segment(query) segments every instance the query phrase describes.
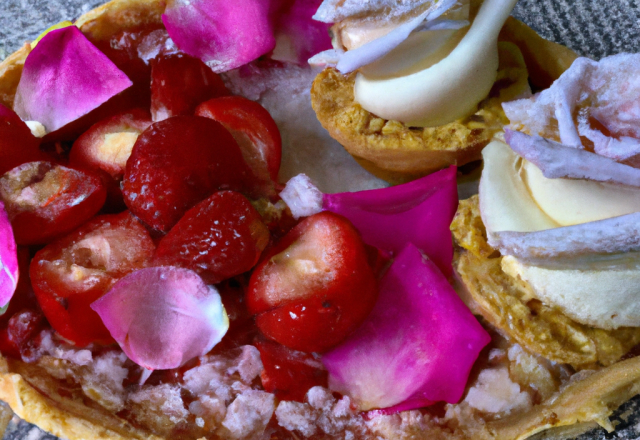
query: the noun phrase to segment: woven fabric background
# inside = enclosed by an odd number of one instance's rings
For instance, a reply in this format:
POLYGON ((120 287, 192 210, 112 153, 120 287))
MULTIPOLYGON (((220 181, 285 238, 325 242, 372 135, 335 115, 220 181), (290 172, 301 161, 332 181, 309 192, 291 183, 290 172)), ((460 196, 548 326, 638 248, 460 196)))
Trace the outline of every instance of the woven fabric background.
MULTIPOLYGON (((620 52, 640 52, 640 0, 519 0, 513 12, 514 16, 528 24, 544 37, 570 47, 580 54, 596 59, 620 52)), ((103 0, 0 0, 0 61, 27 41, 31 40, 50 25, 66 19, 73 19, 103 2, 103 0)), ((579 440, 623 439, 640 440, 640 397, 625 404, 614 419, 618 426, 616 433, 608 434, 602 430, 596 430, 582 436, 579 440)), ((3 440, 56 440, 53 436, 47 435, 35 427, 14 418, 3 440)))

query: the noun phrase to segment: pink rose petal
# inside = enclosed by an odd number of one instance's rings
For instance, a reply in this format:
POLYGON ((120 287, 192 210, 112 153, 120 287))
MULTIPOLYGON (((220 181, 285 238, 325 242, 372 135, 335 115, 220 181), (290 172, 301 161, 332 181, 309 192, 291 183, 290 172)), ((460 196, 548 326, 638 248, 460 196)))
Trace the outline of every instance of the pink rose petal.
POLYGON ((279 8, 274 15, 274 21, 276 32, 276 39, 277 43, 271 58, 282 61, 292 62, 302 65, 315 54, 331 48, 332 46, 329 32, 330 24, 318 22, 312 19, 322 0, 286 0, 284 6, 279 8))
POLYGON ((15 291, 17 285, 19 273, 18 265, 17 248, 9 219, 3 203, 0 200, 0 307, 4 307, 8 304, 15 291))
POLYGON ((436 266, 410 243, 404 248, 380 282, 380 296, 371 314, 358 330, 339 346, 323 356, 323 362, 329 372, 329 386, 333 390, 350 396, 361 410, 390 407, 394 411, 414 409, 437 401, 458 402, 464 391, 470 370, 482 348, 489 343, 490 337, 462 301, 436 266))
POLYGON ((452 274, 451 262, 453 255, 453 249, 450 230, 450 225, 457 208, 458 201, 456 179, 456 167, 451 167, 406 184, 380 189, 350 193, 324 194, 323 208, 339 214, 349 219, 360 232, 366 243, 384 250, 396 253, 403 249, 407 243, 412 243, 429 257, 447 277, 452 274))
POLYGON ((49 133, 54 131, 90 112, 109 99, 132 85, 128 77, 85 37, 76 26, 50 31, 28 55, 16 93, 14 107, 17 114, 24 120, 38 121, 44 125, 49 133))
POLYGON ((148 370, 178 368, 190 359, 206 354, 221 340, 228 328, 228 319, 219 295, 215 288, 207 286, 195 272, 185 269, 173 267, 155 267, 135 271, 119 280, 108 293, 90 305, 100 316, 108 330, 130 359, 148 370))
POLYGON ((180 50, 205 62, 216 72, 223 72, 243 65, 271 51, 275 46, 272 24, 269 15, 272 1, 264 0, 174 0, 169 2, 162 19, 171 38, 180 50))

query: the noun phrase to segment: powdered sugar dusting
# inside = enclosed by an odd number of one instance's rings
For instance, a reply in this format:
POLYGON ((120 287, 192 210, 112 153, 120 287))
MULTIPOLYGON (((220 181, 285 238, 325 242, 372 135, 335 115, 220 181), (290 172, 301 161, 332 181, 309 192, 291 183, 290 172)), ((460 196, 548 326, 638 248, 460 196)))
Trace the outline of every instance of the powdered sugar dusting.
POLYGON ((301 173, 307 174, 322 192, 329 193, 379 188, 389 186, 385 182, 365 171, 320 124, 311 106, 310 89, 317 72, 309 67, 301 67, 291 64, 285 64, 280 67, 262 68, 253 63, 242 68, 227 73, 223 76, 228 87, 234 93, 259 102, 268 110, 276 122, 282 136, 282 162, 278 180, 284 182, 301 173))

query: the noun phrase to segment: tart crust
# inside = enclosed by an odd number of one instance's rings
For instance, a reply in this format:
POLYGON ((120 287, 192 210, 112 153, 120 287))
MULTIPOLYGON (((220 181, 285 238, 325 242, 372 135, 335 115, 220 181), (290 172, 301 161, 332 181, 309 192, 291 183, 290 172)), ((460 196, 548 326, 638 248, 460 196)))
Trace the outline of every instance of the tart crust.
POLYGON ((523 23, 510 16, 501 31, 499 46, 500 63, 497 79, 488 98, 479 103, 477 112, 471 116, 437 127, 418 128, 405 126, 402 122, 380 118, 364 109, 355 101, 353 91, 356 72, 345 76, 330 68, 321 72, 314 82, 311 93, 313 107, 321 124, 363 167, 376 176, 394 184, 410 181, 451 165, 463 165, 481 159, 481 151, 508 121, 501 107, 502 102, 513 100, 527 89, 527 75, 535 87, 547 87, 568 68, 578 55, 572 50, 544 39, 523 23))

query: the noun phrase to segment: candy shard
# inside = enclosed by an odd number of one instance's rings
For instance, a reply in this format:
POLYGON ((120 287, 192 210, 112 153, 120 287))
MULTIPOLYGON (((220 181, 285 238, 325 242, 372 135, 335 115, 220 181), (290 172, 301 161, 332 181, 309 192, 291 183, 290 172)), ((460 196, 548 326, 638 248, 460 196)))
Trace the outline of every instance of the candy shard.
POLYGON ((4 208, 4 204, 0 200, 0 307, 4 307, 8 304, 16 289, 19 275, 17 249, 12 230, 7 213, 4 208))
POLYGON ((321 191, 316 187, 308 176, 304 174, 299 174, 288 181, 284 189, 280 192, 280 196, 290 209, 292 214, 295 219, 312 215, 322 211, 323 195, 321 191))
POLYGON ((375 307, 365 322, 341 345, 324 355, 323 362, 329 373, 329 388, 351 397, 361 410, 394 407, 393 410, 409 410, 440 401, 455 403, 461 398, 472 366, 483 347, 489 343, 490 338, 435 265, 421 254, 414 245, 409 244, 402 251, 380 282, 380 295, 375 307))
POLYGON ((435 263, 446 277, 452 274, 451 262, 453 255, 453 249, 449 227, 457 208, 458 201, 456 181, 456 166, 446 169, 406 184, 380 189, 350 193, 324 194, 323 208, 344 216, 349 219, 360 232, 365 243, 387 251, 400 252, 408 243, 412 243, 423 252, 435 263))
POLYGON ((529 99, 518 100, 502 104, 512 128, 560 141, 563 145, 584 149, 585 141, 591 143, 596 153, 618 161, 630 161, 634 166, 639 159, 640 151, 640 85, 635 79, 640 73, 640 54, 620 54, 604 58, 597 62, 586 58, 577 58, 570 68, 555 81, 552 86, 529 99))
POLYGON ((605 182, 617 183, 630 186, 640 187, 640 169, 616 162, 612 159, 587 151, 565 146, 559 143, 536 136, 530 136, 523 133, 506 129, 505 138, 512 150, 539 168, 545 177, 552 179, 557 178, 563 178, 584 179, 605 182))
POLYGON ((216 72, 223 72, 243 65, 272 50, 276 46, 269 14, 270 2, 261 0, 237 0, 233 1, 219 0, 174 0, 169 2, 162 19, 171 38, 180 49, 189 55, 199 58, 206 63, 216 72))
POLYGON ((16 91, 14 109, 23 120, 35 120, 43 124, 48 132, 52 132, 88 113, 133 84, 125 74, 120 70, 73 25, 47 33, 27 57, 19 84, 16 91))
POLYGON ((229 321, 217 290, 211 286, 207 286, 195 272, 185 269, 173 267, 155 267, 136 271, 119 280, 109 292, 95 302, 91 306, 100 316, 111 334, 131 360, 149 370, 178 368, 192 358, 204 355, 220 341, 228 329, 229 321))
POLYGON ((640 263, 635 253, 640 252, 640 212, 607 219, 575 225, 533 232, 520 232, 506 231, 489 233, 489 245, 500 250, 503 255, 511 255, 529 264, 545 267, 564 268, 578 267, 582 265, 591 266, 598 264, 610 267, 636 265, 640 263))

